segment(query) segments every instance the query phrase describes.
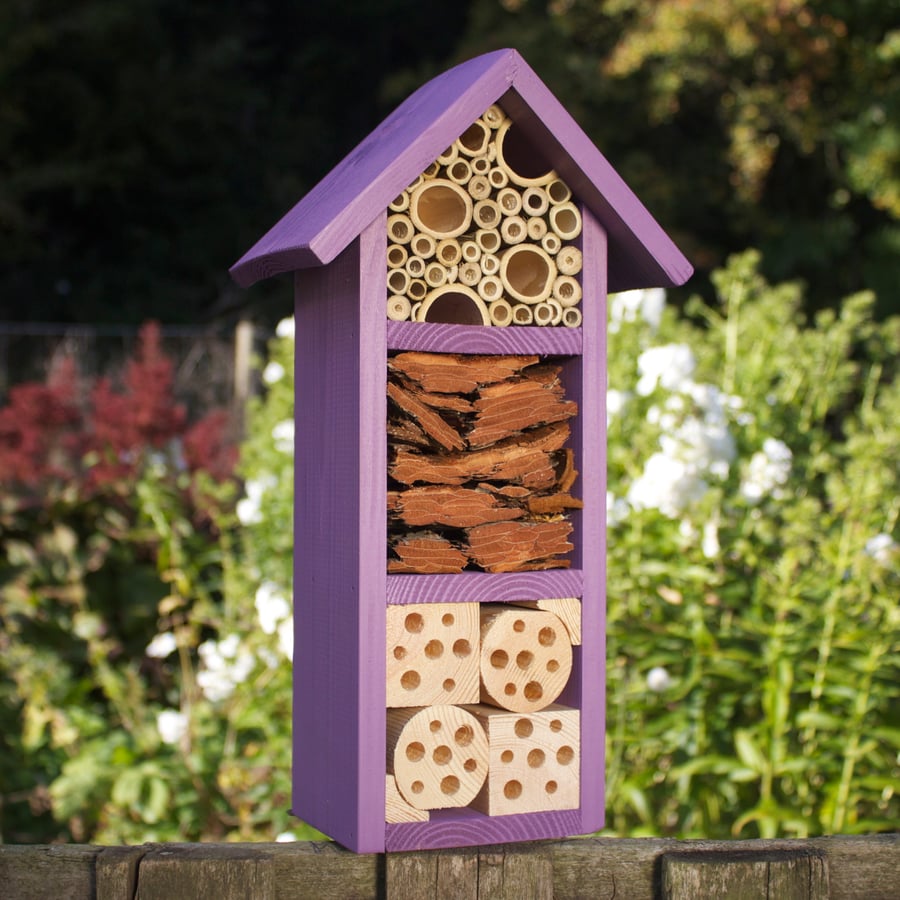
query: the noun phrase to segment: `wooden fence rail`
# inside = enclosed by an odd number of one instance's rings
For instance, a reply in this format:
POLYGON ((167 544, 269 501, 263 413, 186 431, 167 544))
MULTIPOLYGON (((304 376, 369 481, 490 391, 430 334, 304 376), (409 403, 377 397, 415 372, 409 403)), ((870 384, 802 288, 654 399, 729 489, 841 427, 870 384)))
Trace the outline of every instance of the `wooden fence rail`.
POLYGON ((71 845, 0 845, 0 899, 5 900, 246 900, 319 900, 386 897, 395 900, 510 898, 514 900, 584 898, 627 900, 697 900, 701 898, 768 898, 784 900, 863 898, 889 900, 900 898, 900 833, 856 837, 838 836, 807 840, 695 841, 595 838, 429 852, 356 855, 328 842, 264 844, 149 844, 127 847, 71 845))

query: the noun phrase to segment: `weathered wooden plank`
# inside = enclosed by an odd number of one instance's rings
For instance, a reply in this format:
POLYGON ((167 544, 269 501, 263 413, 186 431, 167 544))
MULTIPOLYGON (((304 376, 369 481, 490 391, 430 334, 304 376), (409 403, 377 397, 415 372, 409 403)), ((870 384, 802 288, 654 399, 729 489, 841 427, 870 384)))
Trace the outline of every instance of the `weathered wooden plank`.
POLYGON ((92 900, 95 896, 95 860, 101 851, 100 847, 77 845, 26 846, 0 845, 0 897, 11 900, 44 900, 51 897, 65 898, 69 900, 92 900))
POLYGON ((515 845, 499 848, 483 848, 479 854, 478 877, 478 898, 501 900, 551 900, 553 896, 553 867, 551 855, 546 845, 515 845))
POLYGON ((680 853, 664 854, 661 861, 661 873, 664 900, 694 900, 701 897, 714 897, 718 900, 740 900, 751 897, 767 900, 829 900, 828 869, 824 854, 802 850, 773 851, 762 853, 680 853))
POLYGON ((476 849, 390 853, 385 855, 385 893, 388 900, 434 900, 451 896, 455 900, 477 900, 479 887, 478 871, 479 857, 476 849))
POLYGON ((146 846, 104 847, 96 860, 96 900, 133 900, 136 894, 140 861, 148 851, 146 846))
POLYGON ((276 900, 275 871, 271 858, 267 853, 241 845, 175 845, 159 845, 145 854, 140 861, 135 900, 169 900, 173 898, 189 896, 194 900, 276 900))

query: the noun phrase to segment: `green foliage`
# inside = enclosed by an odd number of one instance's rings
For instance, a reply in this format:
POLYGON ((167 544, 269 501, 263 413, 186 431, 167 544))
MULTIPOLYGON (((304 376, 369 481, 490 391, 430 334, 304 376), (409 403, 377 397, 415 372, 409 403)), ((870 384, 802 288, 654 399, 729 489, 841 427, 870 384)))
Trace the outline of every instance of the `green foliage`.
MULTIPOLYGON (((896 829, 900 823, 897 704, 900 631, 898 559, 900 390, 896 376, 900 321, 874 322, 871 295, 857 295, 807 321, 800 285, 766 283, 757 253, 748 251, 714 274, 717 302, 690 301, 687 317, 665 307, 662 291, 631 292, 611 298, 609 340, 607 834, 706 837, 803 836, 896 829)), ((240 468, 245 492, 180 469, 166 453, 150 454, 125 491, 80 501, 63 487, 41 507, 3 506, 0 569, 0 823, 3 841, 70 839, 111 843, 156 840, 266 840, 316 837, 318 833, 290 816, 293 324, 283 321, 262 373, 267 392, 250 406, 240 468)))

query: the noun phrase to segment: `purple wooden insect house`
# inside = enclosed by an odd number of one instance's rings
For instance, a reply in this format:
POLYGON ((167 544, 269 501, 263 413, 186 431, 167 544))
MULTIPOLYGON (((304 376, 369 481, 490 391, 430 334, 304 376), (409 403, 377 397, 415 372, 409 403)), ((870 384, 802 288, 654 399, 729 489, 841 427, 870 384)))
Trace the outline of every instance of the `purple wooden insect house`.
POLYGON ((473 59, 432 80, 412 95, 272 228, 231 270, 241 286, 284 272, 294 272, 296 333, 295 610, 293 813, 359 853, 445 847, 571 836, 597 830, 604 822, 605 558, 605 328, 607 291, 682 284, 692 267, 573 120, 515 50, 502 50, 473 59))

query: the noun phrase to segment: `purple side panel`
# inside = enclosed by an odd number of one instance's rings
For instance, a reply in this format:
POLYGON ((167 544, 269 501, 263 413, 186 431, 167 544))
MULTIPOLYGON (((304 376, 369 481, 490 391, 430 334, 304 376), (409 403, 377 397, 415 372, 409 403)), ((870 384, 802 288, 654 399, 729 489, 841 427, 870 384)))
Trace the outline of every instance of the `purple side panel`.
POLYGON ((582 353, 582 337, 581 328, 544 327, 535 326, 493 327, 411 322, 399 322, 389 321, 387 328, 387 340, 389 349, 470 354, 513 354, 576 355, 582 353))
POLYGON ((363 853, 383 850, 385 697, 383 636, 385 632, 384 576, 385 516, 385 390, 383 301, 376 304, 367 294, 376 279, 360 277, 385 255, 384 224, 380 220, 349 246, 331 266, 301 271, 296 276, 295 521, 294 591, 295 610, 293 812, 343 844, 363 853), (377 547, 378 565, 372 563, 377 547))
POLYGON ((582 619, 583 644, 580 649, 581 709, 581 794, 582 834, 598 830, 604 824, 605 786, 605 727, 606 487, 606 283, 607 242, 604 230, 589 210, 583 210, 584 225, 582 237, 583 263, 583 393, 580 399, 581 451, 581 480, 585 506, 582 512, 582 570, 583 574, 582 619))
POLYGON ((468 809, 433 811, 430 822, 423 823, 386 825, 386 851, 403 851, 455 847, 556 838, 579 833, 581 818, 578 810, 573 810, 493 817, 489 817, 468 809))
POLYGON ((501 602, 557 598, 580 597, 582 593, 582 571, 575 569, 558 569, 544 571, 494 574, 474 572, 444 575, 388 575, 387 580, 387 601, 391 604, 442 602, 501 602))

